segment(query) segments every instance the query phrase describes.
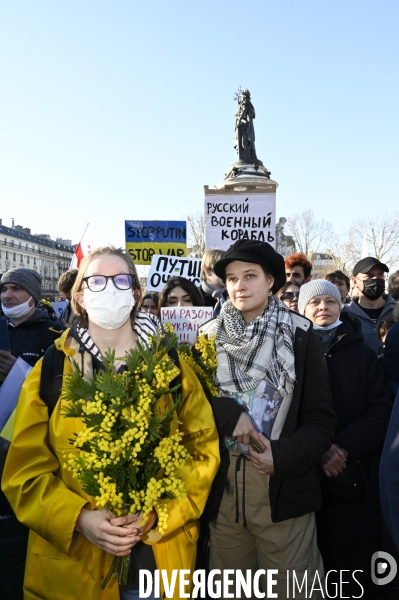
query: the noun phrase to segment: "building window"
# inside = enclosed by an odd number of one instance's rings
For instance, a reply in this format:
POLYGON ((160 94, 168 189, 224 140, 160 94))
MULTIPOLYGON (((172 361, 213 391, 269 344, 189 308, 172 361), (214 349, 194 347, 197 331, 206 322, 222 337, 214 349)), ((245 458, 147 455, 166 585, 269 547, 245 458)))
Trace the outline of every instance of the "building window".
POLYGON ((27 264, 30 264, 30 258, 31 257, 27 256, 27 264))
POLYGON ((21 254, 20 257, 20 261, 22 264, 23 260, 23 254, 21 254))
POLYGON ((10 252, 6 251, 6 259, 9 259, 9 253, 10 252))
POLYGON ((13 260, 16 261, 16 253, 13 253, 13 260))
POLYGON ((34 261, 33 264, 36 265, 36 257, 34 257, 33 260, 34 261))

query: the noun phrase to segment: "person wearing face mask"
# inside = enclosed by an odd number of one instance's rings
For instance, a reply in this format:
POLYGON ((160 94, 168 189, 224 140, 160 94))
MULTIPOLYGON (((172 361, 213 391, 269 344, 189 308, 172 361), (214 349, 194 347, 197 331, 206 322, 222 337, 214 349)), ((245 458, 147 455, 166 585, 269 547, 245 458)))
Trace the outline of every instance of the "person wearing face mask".
POLYGON ((18 357, 22 358, 33 367, 39 358, 44 355, 45 350, 51 345, 65 327, 49 319, 47 310, 37 308, 41 298, 41 275, 30 268, 15 268, 4 273, 0 282, 0 295, 2 312, 7 319, 10 342, 11 355, 0 354, 0 374, 7 376, 18 357))
MULTIPOLYGON (((379 588, 371 581, 370 563, 373 553, 384 549, 381 531, 381 510, 379 496, 379 461, 391 414, 392 404, 382 365, 371 348, 364 343, 360 323, 352 314, 341 312, 342 297, 336 286, 331 282, 324 280, 314 280, 301 286, 298 305, 299 313, 312 321, 314 330, 319 338, 328 368, 334 410, 338 419, 332 444, 320 459, 325 476, 322 481, 323 503, 321 510, 316 513, 318 543, 322 556, 325 570, 331 572, 328 578, 327 589, 332 598, 339 582, 340 570, 357 571, 356 578, 364 588, 363 599, 374 600, 378 595, 379 588)), ((361 591, 359 584, 349 577, 343 589, 343 597, 360 597, 361 591)))
POLYGON ((381 355, 382 347, 378 334, 380 325, 384 320, 391 317, 393 309, 395 305, 395 300, 389 295, 385 293, 385 275, 389 270, 388 266, 377 259, 373 257, 367 257, 360 260, 354 267, 352 281, 358 292, 358 297, 353 299, 350 303, 344 305, 343 311, 353 315, 359 319, 365 343, 371 347, 377 355, 381 355))
MULTIPOLYGON (((14 434, 5 466, 2 486, 19 519, 31 529, 24 581, 24 600, 63 600, 70 598, 89 600, 131 600, 139 597, 139 569, 165 569, 171 582, 173 568, 194 571, 198 520, 207 499, 213 478, 219 466, 218 435, 211 410, 198 379, 181 358, 179 362, 182 401, 173 418, 180 423, 184 436, 184 446, 194 458, 183 475, 188 497, 183 501, 170 501, 169 518, 165 535, 155 532, 159 540, 150 545, 143 542, 140 537, 155 527, 156 515, 154 509, 143 526, 140 514, 115 518, 108 509, 96 510, 96 499, 84 492, 80 483, 65 467, 65 453, 71 451, 70 440, 72 433, 78 433, 82 426, 80 419, 64 419, 62 412, 65 401, 62 396, 58 398, 49 421, 48 406, 40 396, 43 362, 39 362, 29 375, 22 389, 15 420, 14 434), (99 587, 110 566, 109 554, 121 557, 130 553, 131 559, 128 585, 121 588, 115 577, 103 591, 99 587)), ((76 364, 89 381, 94 370, 104 370, 102 357, 108 349, 113 349, 120 360, 115 362, 116 373, 127 371, 123 357, 140 342, 144 346, 149 345, 160 324, 158 318, 137 310, 142 295, 136 269, 129 252, 109 246, 93 250, 82 262, 72 292, 72 307, 78 321, 55 342, 55 351, 62 353, 64 374, 71 374, 76 364)), ((173 598, 177 600, 180 588, 177 584, 173 598)))
MULTIPOLYGON (((49 319, 47 310, 36 308, 41 298, 41 277, 36 271, 26 268, 14 268, 3 274, 0 284, 0 295, 2 312, 7 321, 11 353, 0 353, 0 373, 6 378, 19 356, 33 367, 48 348, 65 328, 62 324, 58 324, 49 319)), ((18 521, 4 493, 0 490, 0 600, 22 600, 25 561, 29 529, 18 521)), ((9 442, 0 436, 0 478, 9 447, 9 442)))

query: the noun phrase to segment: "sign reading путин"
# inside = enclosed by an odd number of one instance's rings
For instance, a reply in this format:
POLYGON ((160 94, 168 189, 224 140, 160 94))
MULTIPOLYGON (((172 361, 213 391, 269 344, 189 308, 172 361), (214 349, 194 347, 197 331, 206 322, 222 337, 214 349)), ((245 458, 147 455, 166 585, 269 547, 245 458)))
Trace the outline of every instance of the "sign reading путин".
POLYGON ((151 265, 151 260, 153 255, 166 255, 180 257, 186 256, 186 221, 139 221, 127 220, 125 223, 125 233, 126 249, 130 254, 136 264, 143 265, 151 265))
POLYGON ((240 194, 209 194, 205 196, 205 249, 218 248, 226 251, 235 241, 249 239, 267 242, 275 247, 276 198, 276 193, 252 193, 244 192, 240 194))
POLYGON ((201 258, 182 258, 170 256, 165 256, 153 255, 151 266, 149 270, 146 287, 147 291, 162 291, 165 285, 170 278, 176 276, 180 276, 190 280, 198 287, 201 282, 201 258))

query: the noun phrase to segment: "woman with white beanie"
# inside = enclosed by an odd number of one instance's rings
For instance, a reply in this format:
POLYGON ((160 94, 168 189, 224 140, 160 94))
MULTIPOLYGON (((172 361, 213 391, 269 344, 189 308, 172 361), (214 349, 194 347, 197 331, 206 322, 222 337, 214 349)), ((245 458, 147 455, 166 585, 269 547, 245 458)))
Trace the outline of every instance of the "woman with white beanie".
POLYGON ((330 593, 334 591, 340 570, 358 571, 353 578, 349 577, 343 589, 346 597, 359 596, 364 587, 362 598, 376 598, 378 590, 371 581, 370 564, 373 553, 381 549, 381 513, 379 500, 378 477, 379 460, 391 412, 391 402, 382 367, 371 348, 364 344, 359 322, 348 314, 341 313, 341 296, 335 285, 325 280, 314 280, 301 286, 298 305, 300 313, 312 321, 314 330, 318 336, 327 362, 333 398, 333 406, 338 418, 335 436, 330 449, 322 456, 322 464, 325 476, 323 483, 323 507, 317 514, 318 541, 326 572, 336 569, 327 579, 330 593))

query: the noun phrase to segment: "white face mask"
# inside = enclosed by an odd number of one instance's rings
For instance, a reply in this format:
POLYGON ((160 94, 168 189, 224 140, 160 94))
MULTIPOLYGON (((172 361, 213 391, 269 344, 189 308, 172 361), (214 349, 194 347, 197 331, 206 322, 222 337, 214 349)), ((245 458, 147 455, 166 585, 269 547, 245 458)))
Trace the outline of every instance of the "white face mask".
POLYGON ((2 303, 2 309, 5 316, 12 319, 18 319, 23 317, 27 315, 31 311, 32 307, 28 304, 32 298, 31 296, 27 301, 19 305, 10 307, 5 307, 2 303))
POLYGON ((126 323, 135 304, 132 289, 124 290, 120 290, 115 287, 112 281, 109 281, 105 289, 100 292, 93 292, 87 288, 84 289, 83 296, 83 306, 88 313, 89 321, 94 323, 104 329, 117 329, 126 323))

